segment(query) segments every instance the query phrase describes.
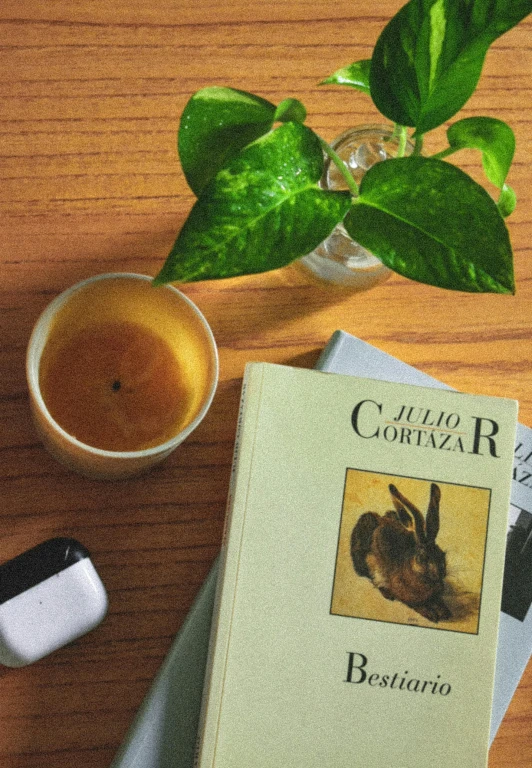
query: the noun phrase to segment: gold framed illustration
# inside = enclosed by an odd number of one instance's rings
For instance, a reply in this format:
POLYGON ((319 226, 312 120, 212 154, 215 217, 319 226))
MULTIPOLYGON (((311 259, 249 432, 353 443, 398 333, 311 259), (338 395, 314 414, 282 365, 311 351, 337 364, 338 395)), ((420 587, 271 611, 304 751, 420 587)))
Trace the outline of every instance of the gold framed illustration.
POLYGON ((491 491, 486 488, 347 468, 331 604, 331 614, 402 624, 408 624, 473 634, 478 632, 491 491))

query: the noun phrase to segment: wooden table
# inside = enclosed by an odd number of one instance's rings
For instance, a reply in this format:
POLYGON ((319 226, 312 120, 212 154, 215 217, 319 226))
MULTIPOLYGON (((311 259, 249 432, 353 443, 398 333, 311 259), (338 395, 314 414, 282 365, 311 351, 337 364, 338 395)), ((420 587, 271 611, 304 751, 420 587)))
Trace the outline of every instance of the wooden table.
MULTIPOLYGON (((510 122, 517 136, 517 153, 510 179, 520 203, 508 222, 516 256, 517 296, 458 295, 393 277, 368 293, 344 294, 313 282, 293 267, 264 275, 182 287, 210 321, 220 350, 221 378, 213 406, 200 428, 165 464, 140 479, 115 483, 95 482, 71 473, 51 459, 36 438, 30 420, 24 368, 25 349, 33 323, 49 300, 72 283, 101 271, 157 273, 193 201, 176 158, 176 131, 181 111, 194 90, 209 84, 225 84, 258 93, 276 103, 288 95, 302 99, 309 111, 308 123, 328 140, 357 123, 379 120, 366 97, 353 90, 318 87, 317 82, 337 68, 368 55, 381 28, 400 6, 399 1, 273 2, 227 0, 205 4, 190 0, 69 0, 2 0, 0 7, 1 232, 0 469, 1 562, 56 534, 75 536, 88 547, 110 593, 110 614, 97 630, 35 665, 17 670, 4 669, 0 677, 0 763, 3 768, 58 768, 68 764, 88 768, 108 766, 219 549, 242 373, 246 361, 257 360, 312 366, 332 332, 340 327, 464 391, 515 397, 521 401, 520 421, 532 427, 532 263, 531 178, 530 19, 503 37, 490 50, 478 90, 462 115, 490 114, 510 122)), ((532 669, 529 665, 492 748, 489 768, 523 768, 532 764, 532 669)), ((465 156, 465 166, 478 165, 478 158, 465 156)))

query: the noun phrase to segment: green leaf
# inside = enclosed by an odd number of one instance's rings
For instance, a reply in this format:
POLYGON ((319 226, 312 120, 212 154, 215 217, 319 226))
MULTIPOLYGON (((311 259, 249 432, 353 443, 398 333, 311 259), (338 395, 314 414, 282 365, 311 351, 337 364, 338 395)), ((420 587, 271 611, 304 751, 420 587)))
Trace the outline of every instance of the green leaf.
POLYGON ((338 70, 320 83, 320 84, 347 85, 368 94, 370 93, 369 82, 371 59, 354 62, 350 65, 338 70))
POLYGON ((378 109, 387 117, 398 124, 415 127, 418 134, 422 134, 442 124, 460 110, 474 92, 480 76, 485 56, 491 44, 499 37, 518 23, 532 11, 531 0, 411 0, 391 20, 380 35, 373 53, 370 72, 371 96, 378 109))
POLYGON ((324 158, 318 137, 307 127, 290 121, 270 132, 242 150, 230 163, 221 170, 196 202, 155 282, 190 281, 225 277, 262 272, 283 266, 311 251, 325 239, 350 207, 350 193, 321 190, 318 183, 322 175, 324 158))
POLYGON ((224 87, 213 86, 199 90, 191 97, 182 114, 178 134, 178 148, 180 160, 186 179, 193 191, 197 196, 222 167, 244 147, 270 130, 273 124, 276 109, 273 104, 252 94, 224 87))
POLYGON ((515 192, 508 184, 504 184, 501 191, 497 204, 499 210, 502 216, 507 217, 515 210, 517 200, 515 192))
POLYGON ((433 158, 407 157, 376 164, 363 177, 359 196, 344 220, 344 225, 351 236, 393 270, 411 279, 443 288, 472 292, 514 293, 512 252, 507 229, 496 205, 487 192, 464 172, 452 165, 433 158))
POLYGON ((452 149, 456 150, 468 148, 477 149, 482 152, 482 163, 487 178, 500 189, 502 189, 513 159, 515 148, 515 137, 511 128, 504 122, 493 118, 485 117, 471 117, 459 121, 450 126, 447 132, 448 141, 452 149))
POLYGON ((304 106, 299 100, 292 98, 287 98, 280 103, 275 112, 274 121, 287 122, 291 121, 295 122, 302 123, 306 120, 307 114, 306 108, 304 106))

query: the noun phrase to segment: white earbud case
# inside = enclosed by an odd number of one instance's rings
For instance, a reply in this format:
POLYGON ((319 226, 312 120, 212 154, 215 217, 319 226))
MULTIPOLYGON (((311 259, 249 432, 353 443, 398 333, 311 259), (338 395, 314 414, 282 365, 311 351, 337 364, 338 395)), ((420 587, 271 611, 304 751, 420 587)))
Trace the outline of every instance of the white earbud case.
POLYGON ((44 542, 0 566, 0 663, 10 667, 23 667, 38 660, 94 629, 103 619, 107 612, 108 600, 106 591, 85 547, 75 540, 68 538, 54 538, 44 542))

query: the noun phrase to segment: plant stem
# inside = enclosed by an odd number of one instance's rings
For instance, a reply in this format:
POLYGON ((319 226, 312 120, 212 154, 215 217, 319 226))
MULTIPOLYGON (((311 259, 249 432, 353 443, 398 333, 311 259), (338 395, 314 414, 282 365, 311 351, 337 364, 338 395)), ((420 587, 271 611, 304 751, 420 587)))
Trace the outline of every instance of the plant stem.
POLYGON ((319 137, 320 142, 323 149, 330 159, 334 162, 347 184, 349 190, 354 197, 358 197, 359 193, 359 187, 349 170, 346 164, 330 146, 329 144, 319 137))
POLYGON ((415 143, 413 153, 414 156, 418 156, 421 155, 423 146, 423 135, 416 135, 415 138, 415 143))
POLYGON ((404 157, 405 153, 406 146, 407 140, 407 130, 406 126, 396 126, 399 128, 398 135, 398 144, 397 157, 404 157))
POLYGON ((431 156, 434 158, 437 159, 443 159, 457 151, 457 148, 449 147, 448 148, 437 153, 431 156))
POLYGON ((395 123, 393 125, 393 130, 391 136, 384 139, 386 141, 390 141, 399 140, 401 134, 402 128, 401 124, 395 123))

